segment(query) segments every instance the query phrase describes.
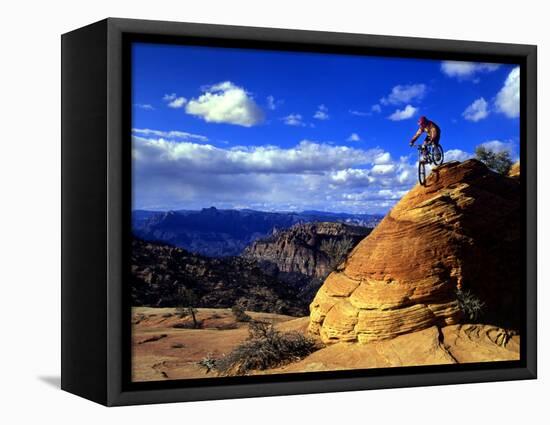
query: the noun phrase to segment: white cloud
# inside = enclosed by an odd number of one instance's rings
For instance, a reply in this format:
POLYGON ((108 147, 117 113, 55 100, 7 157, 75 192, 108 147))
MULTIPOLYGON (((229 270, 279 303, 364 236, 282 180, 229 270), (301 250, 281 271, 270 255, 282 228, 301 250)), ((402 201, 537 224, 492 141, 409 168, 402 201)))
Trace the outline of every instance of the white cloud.
POLYGON ((184 97, 179 97, 174 93, 170 94, 165 94, 162 99, 166 102, 168 107, 178 109, 176 108, 181 108, 187 103, 187 99, 184 97))
POLYGON ((391 190, 409 190, 416 182, 416 165, 412 164, 405 160, 401 160, 382 165, 380 164, 367 168, 352 168, 336 171, 329 174, 330 178, 330 187, 335 190, 339 188, 349 193, 361 193, 364 189, 377 190, 383 188, 391 190))
POLYGON ((207 122, 233 124, 248 127, 256 125, 262 122, 264 118, 264 114, 251 96, 242 88, 229 81, 225 81, 203 89, 204 93, 196 99, 192 99, 187 103, 185 111, 189 114, 194 115, 203 119, 207 122))
POLYGON ((305 140, 292 148, 286 149, 274 146, 236 147, 228 149, 219 148, 208 144, 200 144, 188 142, 179 142, 162 139, 150 139, 138 137, 134 137, 134 156, 141 161, 149 164, 162 163, 186 172, 194 171, 221 174, 252 173, 311 173, 343 168, 362 163, 372 163, 381 153, 381 149, 372 149, 368 150, 356 149, 345 146, 334 146, 324 143, 318 143, 305 140))
POLYGON ((275 97, 271 95, 270 95, 266 97, 267 108, 270 110, 274 110, 284 103, 283 100, 281 100, 275 99, 275 97))
POLYGON ((481 73, 492 72, 498 69, 500 66, 499 64, 485 63, 480 63, 461 61, 443 61, 441 64, 441 71, 445 74, 450 77, 454 77, 460 79, 473 79, 477 73, 481 73))
POLYGON ((371 110, 372 112, 379 113, 381 112, 381 106, 378 104, 374 104, 373 106, 372 104, 371 110))
POLYGON ((377 164, 372 167, 371 172, 371 173, 376 174, 383 175, 391 173, 395 171, 395 164, 377 164))
POLYGON ((473 157, 473 155, 467 152, 463 151, 459 149, 453 149, 446 151, 444 154, 444 158, 446 162, 451 161, 465 161, 465 160, 473 157))
POLYGON ((473 102, 473 103, 466 108, 462 115, 465 119, 470 121, 477 122, 485 118, 489 115, 488 102, 482 97, 473 102))
POLYGON ((352 133, 347 139, 347 141, 354 142, 356 142, 361 141, 361 137, 356 133, 352 133))
POLYGON ((415 164, 409 162, 406 157, 393 161, 389 153, 379 149, 359 149, 304 140, 292 148, 283 148, 275 146, 257 146, 221 148, 207 144, 143 137, 135 135, 133 139, 134 177, 134 208, 200 208, 214 205, 220 208, 251 208, 267 210, 280 210, 320 209, 332 211, 363 212, 386 212, 399 198, 399 194, 408 191, 416 182, 415 164))
POLYGON ((385 152, 378 155, 376 156, 373 162, 375 163, 373 164, 386 164, 391 162, 392 161, 391 156, 389 152, 385 152))
POLYGON ((320 104, 322 105, 319 105, 318 109, 313 116, 313 118, 320 120, 328 120, 330 117, 328 113, 328 109, 324 104, 320 104))
POLYGON ((132 128, 132 133, 137 135, 144 136, 153 136, 162 138, 173 139, 179 139, 190 140, 192 139, 204 142, 208 142, 208 138, 206 136, 185 132, 175 130, 167 131, 158 130, 150 129, 144 129, 132 128))
POLYGON ((380 99, 380 103, 384 105, 398 105, 407 103, 411 102, 415 100, 421 100, 425 96, 426 90, 426 84, 413 84, 411 85, 398 85, 394 87, 389 95, 380 99))
POLYGON ((135 103, 134 106, 135 107, 139 109, 146 110, 153 110, 155 109, 151 104, 135 103))
POLYGON ((488 150, 497 153, 505 151, 512 153, 514 146, 513 142, 505 142, 498 140, 491 140, 480 144, 488 150))
POLYGON ((303 118, 302 115, 298 114, 289 114, 289 115, 282 118, 283 122, 287 125, 294 126, 305 126, 307 125, 303 122, 303 118))
POLYGON ((496 110, 510 118, 514 118, 519 117, 520 109, 520 68, 516 67, 511 71, 507 77, 503 87, 496 96, 495 105, 496 110))
POLYGON ((407 105, 404 109, 400 110, 398 109, 387 118, 393 121, 399 121, 409 119, 413 117, 416 113, 419 110, 411 105, 407 105))

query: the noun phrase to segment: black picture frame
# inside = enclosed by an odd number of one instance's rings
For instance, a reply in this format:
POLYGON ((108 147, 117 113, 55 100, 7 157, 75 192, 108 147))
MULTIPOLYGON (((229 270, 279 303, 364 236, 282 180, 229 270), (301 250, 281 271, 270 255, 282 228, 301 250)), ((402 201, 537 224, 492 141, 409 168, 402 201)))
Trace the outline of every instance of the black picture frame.
POLYGON ((526 45, 353 34, 110 18, 62 35, 62 301, 62 389, 105 405, 121 405, 311 393, 526 379, 535 379, 537 375, 536 283, 536 149, 537 127, 537 46, 526 45), (521 66, 520 101, 521 170, 524 242, 525 292, 523 301, 525 320, 521 335, 521 361, 478 364, 461 364, 459 368, 448 366, 426 366, 365 370, 141 383, 132 383, 129 379, 130 320, 127 290, 129 259, 131 181, 130 130, 130 69, 129 44, 134 41, 225 46, 262 49, 304 51, 506 63, 517 63, 521 66))

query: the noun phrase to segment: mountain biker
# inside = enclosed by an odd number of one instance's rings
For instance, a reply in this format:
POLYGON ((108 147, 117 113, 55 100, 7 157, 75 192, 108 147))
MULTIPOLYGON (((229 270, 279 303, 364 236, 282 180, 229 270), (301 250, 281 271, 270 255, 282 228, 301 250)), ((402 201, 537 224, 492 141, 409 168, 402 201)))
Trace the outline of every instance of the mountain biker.
POLYGON ((412 147, 417 139, 421 136, 423 132, 427 133, 426 137, 421 146, 422 150, 425 151, 427 145, 431 143, 438 146, 440 138, 441 132, 439 126, 435 122, 431 121, 424 116, 421 116, 418 121, 419 128, 409 143, 411 147, 412 147))

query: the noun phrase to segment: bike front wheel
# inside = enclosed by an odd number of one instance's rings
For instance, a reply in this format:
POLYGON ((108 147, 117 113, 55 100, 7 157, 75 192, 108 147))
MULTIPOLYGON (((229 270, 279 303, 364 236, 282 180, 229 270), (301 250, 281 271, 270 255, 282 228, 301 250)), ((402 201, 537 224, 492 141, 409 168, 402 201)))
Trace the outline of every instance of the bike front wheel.
POLYGON ((426 171, 425 164, 421 159, 418 164, 418 177, 419 183, 423 186, 427 185, 426 184, 426 171))
POLYGON ((433 146, 432 154, 432 158, 435 165, 438 166, 444 163, 444 153, 443 148, 438 144, 433 146))

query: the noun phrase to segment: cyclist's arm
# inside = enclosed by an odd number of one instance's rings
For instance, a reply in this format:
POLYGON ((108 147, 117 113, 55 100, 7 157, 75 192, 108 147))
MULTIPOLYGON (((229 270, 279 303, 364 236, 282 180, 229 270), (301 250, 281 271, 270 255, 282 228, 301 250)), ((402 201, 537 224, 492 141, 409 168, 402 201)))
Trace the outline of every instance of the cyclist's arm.
POLYGON ((419 128, 413 137, 410 142, 410 145, 413 145, 417 139, 421 136, 422 132, 422 130, 423 129, 419 128))

